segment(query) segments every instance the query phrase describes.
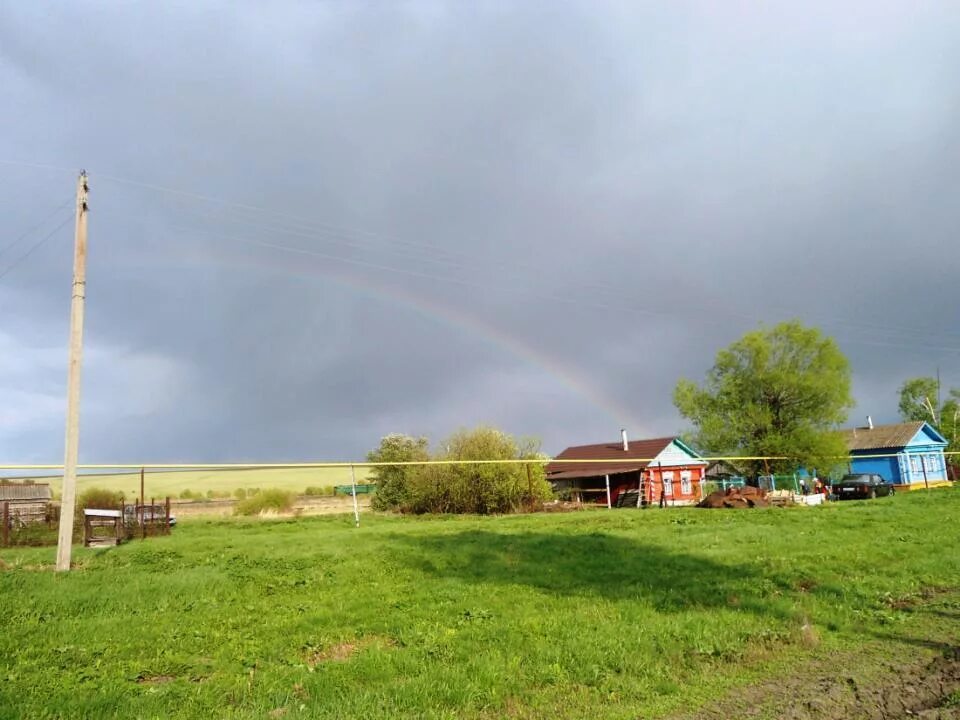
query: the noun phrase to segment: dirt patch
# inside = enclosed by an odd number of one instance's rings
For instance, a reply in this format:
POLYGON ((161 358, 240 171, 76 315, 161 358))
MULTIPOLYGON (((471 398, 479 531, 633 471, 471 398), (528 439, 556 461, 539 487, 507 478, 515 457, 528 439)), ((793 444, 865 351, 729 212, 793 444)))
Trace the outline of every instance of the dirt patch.
MULTIPOLYGON (((826 675, 822 669, 814 675, 803 678, 797 677, 763 683, 730 692, 737 697, 729 697, 694 714, 678 716, 674 720, 716 720, 734 718, 775 718, 789 720, 960 720, 960 645, 943 645, 936 657, 902 662, 886 662, 879 673, 871 673, 868 677, 841 671, 826 675)), ((840 666, 855 667, 855 658, 847 658, 840 666)))
POLYGON ((385 648, 394 646, 395 642, 391 638, 379 636, 363 636, 365 637, 321 647, 306 646, 304 658, 308 666, 312 668, 327 662, 345 662, 362 650, 373 647, 385 648))
POLYGON ((741 508, 764 507, 771 505, 765 490, 748 486, 743 487, 732 487, 725 490, 718 490, 705 497, 697 506, 701 508, 741 508))
MULTIPOLYGON (((312 497, 299 497, 290 511, 283 513, 270 513, 270 517, 283 517, 306 516, 353 513, 352 496, 336 496, 312 497)), ((231 499, 179 502, 172 506, 171 513, 179 519, 207 517, 232 517, 236 501, 231 499)), ((370 511, 370 495, 357 496, 360 512, 370 511)))

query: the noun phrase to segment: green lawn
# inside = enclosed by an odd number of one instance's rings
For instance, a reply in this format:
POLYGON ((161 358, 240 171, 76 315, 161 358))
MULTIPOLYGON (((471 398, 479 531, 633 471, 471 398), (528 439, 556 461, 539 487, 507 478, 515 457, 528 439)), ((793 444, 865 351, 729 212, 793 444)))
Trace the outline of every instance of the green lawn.
MULTIPOLYGON (((271 469, 189 470, 185 471, 147 472, 145 476, 145 495, 160 498, 166 496, 176 497, 185 490, 202 493, 212 490, 219 493, 232 492, 238 488, 279 488, 301 493, 309 486, 322 487, 350 483, 350 468, 280 468, 271 469)), ((138 497, 140 492, 140 476, 139 471, 132 473, 85 474, 78 477, 78 491, 94 487, 122 491, 129 497, 138 497)), ((60 492, 62 477, 51 477, 40 481, 49 481, 54 490, 60 492)), ((356 472, 357 482, 367 479, 368 472, 366 468, 358 468, 356 472)))
POLYGON ((53 548, 0 550, 0 718, 261 718, 274 717, 345 718, 650 718, 697 707, 728 684, 796 672, 806 662, 894 644, 924 652, 930 615, 918 611, 922 594, 955 600, 960 568, 960 488, 814 508, 734 510, 622 510, 489 518, 406 518, 366 515, 358 530, 347 516, 276 521, 186 521, 168 537, 133 542, 114 549, 76 551, 77 569, 64 576, 49 572, 53 548))

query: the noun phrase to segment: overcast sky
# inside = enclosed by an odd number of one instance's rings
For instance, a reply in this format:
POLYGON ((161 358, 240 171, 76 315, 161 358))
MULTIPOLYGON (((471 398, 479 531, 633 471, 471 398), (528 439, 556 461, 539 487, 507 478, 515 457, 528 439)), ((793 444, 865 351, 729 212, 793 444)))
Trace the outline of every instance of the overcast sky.
POLYGON ((850 421, 896 421, 897 386, 907 377, 941 371, 945 384, 960 386, 960 251, 960 6, 953 2, 695 3, 360 3, 71 3, 0 0, 0 462, 61 462, 73 234, 71 204, 78 168, 90 173, 89 271, 81 462, 357 460, 387 432, 423 433, 436 442, 459 427, 488 423, 542 440, 544 450, 615 439, 623 426, 636 438, 673 434, 684 427, 670 400, 678 377, 702 379, 717 350, 756 325, 795 317, 833 334, 852 363, 857 404, 850 421))

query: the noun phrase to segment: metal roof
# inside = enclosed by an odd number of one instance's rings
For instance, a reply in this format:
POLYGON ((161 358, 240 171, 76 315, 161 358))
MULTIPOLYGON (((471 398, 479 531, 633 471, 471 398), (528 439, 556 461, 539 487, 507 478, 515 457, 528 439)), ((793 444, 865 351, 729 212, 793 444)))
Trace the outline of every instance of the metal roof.
POLYGON ((924 421, 911 422, 885 425, 877 425, 872 428, 866 427, 855 428, 840 431, 847 445, 848 449, 852 451, 889 449, 905 447, 925 425, 924 421))
POLYGON ((637 471, 646 468, 650 460, 655 457, 676 439, 676 437, 661 438, 635 441, 629 441, 627 451, 623 450, 622 441, 569 447, 557 456, 556 460, 583 460, 584 462, 549 463, 546 468, 548 479, 552 480, 570 478, 589 477, 637 471), (620 460, 624 462, 588 462, 592 460, 620 460))
POLYGON ((23 483, 8 483, 4 482, 0 484, 0 502, 5 501, 46 501, 51 499, 51 492, 49 484, 23 483))

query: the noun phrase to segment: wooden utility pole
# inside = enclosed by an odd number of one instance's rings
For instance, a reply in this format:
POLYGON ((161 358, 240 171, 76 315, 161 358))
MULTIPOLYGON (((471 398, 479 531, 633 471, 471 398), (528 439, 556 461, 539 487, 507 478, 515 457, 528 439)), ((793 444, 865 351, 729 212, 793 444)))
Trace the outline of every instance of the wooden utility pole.
POLYGON ((56 565, 56 571, 68 571, 71 565, 72 541, 76 495, 76 476, 79 442, 79 411, 83 326, 86 277, 88 195, 88 179, 85 171, 81 171, 77 183, 74 263, 72 292, 68 373, 64 471, 56 565))

